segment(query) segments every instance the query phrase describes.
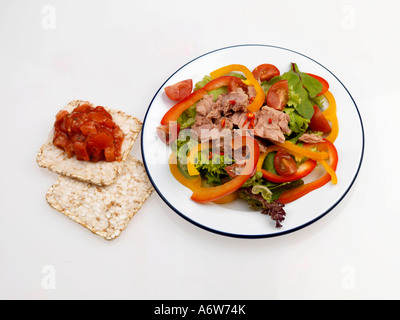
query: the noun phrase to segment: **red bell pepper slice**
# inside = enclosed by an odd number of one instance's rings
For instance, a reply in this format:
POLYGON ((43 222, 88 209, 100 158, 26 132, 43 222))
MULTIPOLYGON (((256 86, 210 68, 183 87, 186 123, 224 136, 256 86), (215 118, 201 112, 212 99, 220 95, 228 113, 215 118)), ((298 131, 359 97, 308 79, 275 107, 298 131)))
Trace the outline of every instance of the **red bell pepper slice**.
POLYGON ((249 151, 249 158, 245 160, 246 163, 242 171, 233 179, 220 186, 213 187, 209 188, 201 188, 195 189, 191 198, 194 201, 201 203, 205 203, 214 201, 222 198, 237 191, 248 179, 252 177, 255 172, 259 158, 259 147, 257 142, 253 138, 246 136, 235 138, 234 143, 234 148, 236 149, 240 146, 246 146, 249 151))
POLYGON ((200 89, 195 91, 186 98, 172 107, 170 110, 168 110, 164 116, 161 121, 161 125, 167 125, 171 122, 176 122, 182 113, 204 97, 207 93, 204 89, 200 89))
POLYGON ((211 91, 218 89, 224 86, 228 86, 230 82, 231 81, 238 77, 230 76, 221 76, 207 83, 207 84, 202 88, 208 92, 211 91))
POLYGON ((258 171, 261 171, 263 173, 263 177, 267 180, 276 183, 285 183, 295 181, 303 178, 308 175, 313 171, 316 166, 317 162, 311 159, 307 160, 298 167, 297 172, 292 175, 288 176, 282 176, 275 174, 263 169, 262 168, 263 163, 267 155, 271 152, 279 151, 280 147, 274 145, 269 147, 268 147, 267 151, 260 158, 258 164, 258 171))
MULTIPOLYGON (((330 173, 326 173, 324 176, 316 180, 298 187, 294 189, 286 191, 280 196, 279 201, 284 204, 290 203, 319 188, 320 188, 332 180, 330 173)), ((338 164, 338 154, 335 146, 328 140, 324 139, 324 142, 316 144, 319 150, 327 150, 329 157, 330 161, 330 165, 335 172, 338 164)))

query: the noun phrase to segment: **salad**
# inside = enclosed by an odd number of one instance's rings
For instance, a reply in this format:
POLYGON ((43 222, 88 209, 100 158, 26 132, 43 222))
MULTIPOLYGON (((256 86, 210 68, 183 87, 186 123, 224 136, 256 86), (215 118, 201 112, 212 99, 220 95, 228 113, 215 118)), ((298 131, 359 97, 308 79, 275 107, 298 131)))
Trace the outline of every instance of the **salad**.
POLYGON ((301 72, 296 63, 291 63, 289 70, 283 73, 272 64, 261 64, 252 71, 245 66, 237 64, 226 66, 212 72, 194 85, 192 79, 185 80, 165 88, 166 96, 177 103, 165 113, 157 130, 159 138, 171 148, 172 152, 169 159, 169 167, 172 174, 177 180, 193 192, 191 198, 194 202, 223 204, 239 199, 247 202, 251 208, 271 217, 279 229, 286 217, 284 206, 329 183, 337 184, 338 180, 336 173, 338 162, 338 153, 334 144, 339 132, 335 100, 329 89, 329 84, 325 79, 313 74, 301 72))

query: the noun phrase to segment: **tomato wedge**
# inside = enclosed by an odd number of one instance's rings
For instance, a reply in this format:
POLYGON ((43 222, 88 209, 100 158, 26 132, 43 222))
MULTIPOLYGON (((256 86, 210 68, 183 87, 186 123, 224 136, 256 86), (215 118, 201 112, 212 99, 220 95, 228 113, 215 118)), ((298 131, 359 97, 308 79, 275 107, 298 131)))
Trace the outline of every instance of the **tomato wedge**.
POLYGON ((329 84, 326 80, 319 76, 313 74, 307 73, 310 76, 317 80, 321 83, 323 87, 322 90, 317 96, 321 96, 325 94, 329 89, 329 84))
POLYGON ((289 98, 289 93, 288 80, 282 80, 272 85, 272 86, 269 90, 267 96, 267 105, 272 108, 282 111, 286 106, 289 98))
POLYGON ((192 91, 193 87, 193 83, 191 79, 188 79, 169 86, 165 87, 165 92, 168 97, 169 98, 174 101, 180 101, 189 96, 192 91))
POLYGON ((272 79, 273 77, 281 75, 280 74, 280 72, 278 68, 271 64, 261 64, 252 71, 253 74, 256 79, 261 81, 268 81, 272 79))
POLYGON ((309 126, 312 130, 316 131, 325 132, 323 133, 331 132, 332 129, 322 112, 317 105, 314 105, 314 113, 310 121, 309 126))
POLYGON ((243 136, 234 139, 234 144, 235 150, 239 145, 248 147, 249 153, 249 159, 246 159, 246 163, 243 169, 240 174, 233 179, 220 186, 213 187, 209 188, 199 188, 194 191, 191 199, 196 202, 203 203, 211 202, 222 198, 237 191, 249 178, 253 176, 259 159, 259 147, 257 142, 252 138, 247 136, 243 136))

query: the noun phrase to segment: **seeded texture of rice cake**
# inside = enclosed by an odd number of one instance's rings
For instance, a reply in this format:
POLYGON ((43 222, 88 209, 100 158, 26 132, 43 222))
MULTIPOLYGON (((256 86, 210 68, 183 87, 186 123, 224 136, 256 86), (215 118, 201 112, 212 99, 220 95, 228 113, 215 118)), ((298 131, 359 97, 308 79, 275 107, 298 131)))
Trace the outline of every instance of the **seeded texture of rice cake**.
MULTIPOLYGON (((64 151, 53 145, 54 128, 49 137, 48 142, 41 147, 37 155, 37 162, 40 167, 47 168, 52 171, 59 174, 101 186, 106 186, 112 184, 116 179, 120 173, 129 154, 142 128, 142 122, 136 118, 123 112, 110 109, 106 107, 105 108, 112 116, 114 121, 121 129, 125 133, 125 138, 122 147, 122 162, 107 162, 103 161, 95 163, 87 161, 78 161, 75 155, 69 159, 64 151)), ((68 104, 65 110, 71 112, 83 101, 79 100, 75 100, 68 104)))
POLYGON ((92 184, 79 181, 61 175, 54 185, 47 191, 46 200, 51 206, 71 219, 85 227, 91 231, 107 240, 112 240, 117 238, 128 225, 132 218, 142 206, 154 190, 148 178, 142 162, 129 155, 125 163, 124 169, 113 184, 109 186, 100 187, 92 184))

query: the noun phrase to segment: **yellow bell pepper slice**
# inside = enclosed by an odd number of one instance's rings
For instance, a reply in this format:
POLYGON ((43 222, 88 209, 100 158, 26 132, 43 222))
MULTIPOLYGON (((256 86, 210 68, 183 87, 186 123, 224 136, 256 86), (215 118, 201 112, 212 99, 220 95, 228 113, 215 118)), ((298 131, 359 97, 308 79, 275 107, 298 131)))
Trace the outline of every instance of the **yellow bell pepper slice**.
POLYGON ((190 176, 199 176, 200 174, 198 170, 196 169, 195 164, 195 159, 198 154, 202 149, 202 144, 198 144, 192 148, 189 152, 189 154, 187 158, 187 164, 188 172, 190 176))
POLYGON ((298 155, 301 155, 316 161, 324 160, 328 158, 328 153, 326 152, 315 152, 305 148, 299 146, 292 143, 293 142, 286 141, 283 143, 274 143, 278 146, 284 149, 286 149, 298 155))
POLYGON ((232 64, 221 68, 214 71, 210 73, 211 78, 214 79, 223 76, 232 72, 238 71, 243 73, 248 80, 242 81, 247 85, 255 86, 254 87, 256 91, 256 96, 253 102, 246 108, 251 112, 255 112, 260 109, 263 105, 265 101, 265 93, 259 83, 254 77, 251 71, 246 67, 242 65, 238 64, 232 64))
POLYGON ((333 184, 337 184, 338 183, 338 179, 335 171, 327 162, 326 160, 320 160, 319 162, 324 168, 331 177, 331 181, 333 184))
POLYGON ((327 120, 331 122, 331 126, 332 128, 331 132, 326 139, 333 143, 337 139, 339 131, 339 127, 337 115, 337 109, 336 102, 334 97, 330 91, 325 92, 325 96, 329 104, 328 108, 327 109, 323 111, 323 114, 327 120))

